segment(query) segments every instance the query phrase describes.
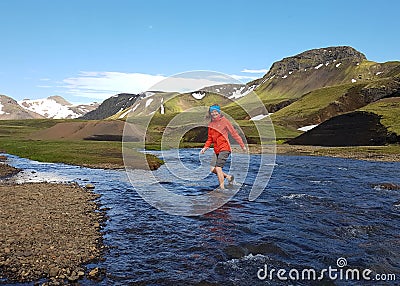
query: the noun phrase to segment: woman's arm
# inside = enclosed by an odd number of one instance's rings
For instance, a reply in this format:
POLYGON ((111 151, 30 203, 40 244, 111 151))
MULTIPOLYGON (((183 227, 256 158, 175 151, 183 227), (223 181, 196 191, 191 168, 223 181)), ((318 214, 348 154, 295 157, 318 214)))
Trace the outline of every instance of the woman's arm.
POLYGON ((206 141, 204 146, 200 152, 202 155, 211 145, 213 140, 211 134, 211 129, 212 128, 208 127, 208 136, 207 141, 206 141))
POLYGON ((227 118, 226 121, 226 126, 229 132, 235 140, 245 152, 246 149, 242 139, 231 123, 227 118))

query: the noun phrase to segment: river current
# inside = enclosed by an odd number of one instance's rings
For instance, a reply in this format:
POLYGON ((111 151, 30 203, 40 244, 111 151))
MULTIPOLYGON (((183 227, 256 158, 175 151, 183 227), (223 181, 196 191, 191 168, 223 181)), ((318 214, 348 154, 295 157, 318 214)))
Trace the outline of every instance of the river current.
MULTIPOLYGON (((99 202, 106 210, 108 219, 103 229, 104 243, 108 248, 104 255, 104 260, 87 267, 100 267, 106 271, 103 281, 80 280, 80 285, 396 285, 400 284, 400 190, 389 190, 378 186, 382 183, 400 184, 400 163, 374 162, 335 158, 300 156, 277 156, 273 172, 266 188, 255 201, 249 201, 248 196, 254 179, 251 174, 256 173, 259 167, 259 155, 251 155, 249 173, 239 191, 227 204, 207 214, 191 217, 168 214, 149 205, 136 191, 123 170, 90 169, 62 164, 41 163, 9 155, 8 164, 25 170, 18 177, 18 181, 76 182, 83 186, 88 183, 94 184, 96 193, 101 194, 99 202), (354 273, 366 270, 369 275, 364 277, 345 277, 346 272, 349 268, 354 273), (397 281, 376 281, 383 274, 396 274, 397 281), (315 269, 316 277, 312 277, 311 272, 303 269, 315 269)), ((217 186, 217 179, 213 174, 200 183, 193 182, 186 188, 183 182, 163 180, 163 184, 182 192, 211 190, 217 186)), ((179 152, 187 166, 195 168, 199 162, 198 149, 186 149, 179 152)), ((162 174, 169 171, 165 165, 155 172, 162 174)), ((138 180, 147 174, 143 171, 137 171, 138 180)), ((153 154, 162 156, 160 151, 153 154)))

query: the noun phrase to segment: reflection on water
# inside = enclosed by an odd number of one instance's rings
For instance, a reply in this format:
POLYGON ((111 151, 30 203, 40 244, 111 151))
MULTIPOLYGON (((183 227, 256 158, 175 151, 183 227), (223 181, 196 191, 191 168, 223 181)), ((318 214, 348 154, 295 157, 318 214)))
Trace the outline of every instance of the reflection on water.
MULTIPOLYGON (((247 199, 254 179, 251 171, 243 180, 243 185, 237 194, 224 206, 210 213, 196 217, 186 217, 170 215, 150 206, 138 195, 124 171, 112 170, 97 170, 59 164, 42 164, 12 156, 9 161, 13 166, 25 169, 24 174, 46 180, 74 181, 82 185, 90 182, 96 186, 95 191, 102 195, 100 201, 103 206, 109 208, 107 212, 109 219, 104 229, 104 243, 110 247, 104 260, 95 265, 106 269, 107 275, 101 283, 83 280, 82 285, 194 285, 207 282, 215 282, 221 285, 282 285, 276 280, 260 281, 256 272, 266 264, 276 269, 309 268, 321 269, 335 266, 339 257, 347 258, 348 267, 362 269, 369 268, 375 273, 400 273, 400 206, 400 190, 375 189, 372 185, 387 182, 399 184, 400 163, 368 162, 333 158, 315 157, 278 156, 272 177, 267 187, 258 199, 252 202, 247 199)), ((198 194, 214 188, 217 184, 215 176, 209 175, 201 183, 195 182, 185 185, 180 180, 168 181, 167 176, 160 182, 169 189, 188 195, 192 192, 198 194)), ((185 150, 187 155, 185 165, 198 164, 198 149, 185 150)), ((137 182, 142 181, 141 187, 152 189, 143 179, 148 175, 143 171, 137 171, 137 182)), ((345 281, 326 281, 325 285, 355 285, 345 281)), ((253 163, 250 167, 256 170, 260 161, 255 154, 251 159, 253 163)), ((164 165, 157 172, 160 177, 167 171, 164 165)), ((303 281, 294 283, 298 285, 311 285, 303 281)), ((243 175, 237 172, 238 179, 243 175)), ((368 285, 380 285, 372 282, 368 285)))

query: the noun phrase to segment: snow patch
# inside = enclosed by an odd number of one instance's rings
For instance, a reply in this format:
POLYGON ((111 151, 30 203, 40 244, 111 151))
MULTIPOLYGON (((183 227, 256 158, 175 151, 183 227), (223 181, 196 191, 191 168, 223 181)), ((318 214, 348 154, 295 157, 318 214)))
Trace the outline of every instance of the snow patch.
POLYGON ((297 130, 306 132, 316 127, 317 126, 319 125, 307 125, 309 126, 304 126, 300 128, 297 129, 297 130))
POLYGON ((163 98, 161 98, 161 101, 160 112, 162 115, 165 114, 165 109, 163 103, 163 98))
POLYGON ((151 98, 147 100, 145 106, 146 108, 151 104, 154 99, 152 98, 151 98))
POLYGON ((281 78, 283 79, 287 78, 287 75, 285 75, 281 78))
POLYGON ((260 120, 271 115, 271 113, 269 114, 261 114, 253 117, 249 120, 256 121, 260 120))
POLYGON ((246 86, 242 86, 239 90, 236 90, 227 98, 232 99, 237 99, 243 97, 248 94, 252 92, 257 86, 258 85, 253 85, 250 87, 245 91, 244 91, 246 88, 246 86))
POLYGON ((382 72, 377 72, 376 75, 378 75, 382 74, 382 72))
POLYGON ((134 107, 129 109, 123 113, 119 116, 119 119, 121 119, 126 117, 128 113, 133 112, 139 107, 140 103, 139 101, 139 103, 134 106, 134 107))
POLYGON ((314 68, 317 69, 318 69, 324 65, 322 63, 320 64, 319 65, 314 68))
POLYGON ((192 93, 192 95, 195 99, 200 100, 204 97, 205 97, 206 93, 202 93, 200 92, 198 93, 192 93))
POLYGON ((2 103, 0 103, 0 115, 5 114, 5 113, 2 109, 4 106, 3 107, 2 103))
POLYGON ((351 81, 352 83, 356 83, 358 81, 356 79, 352 79, 351 81))
POLYGON ((339 63, 335 65, 336 67, 337 68, 343 63, 339 63))

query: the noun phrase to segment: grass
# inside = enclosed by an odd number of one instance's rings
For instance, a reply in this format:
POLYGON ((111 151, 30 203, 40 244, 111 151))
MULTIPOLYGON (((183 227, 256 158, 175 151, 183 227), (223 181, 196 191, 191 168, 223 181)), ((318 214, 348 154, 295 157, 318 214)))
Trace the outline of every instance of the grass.
POLYGON ((39 141, 19 139, 15 140, 2 138, 0 141, 0 146, 8 153, 38 161, 47 162, 62 162, 70 164, 83 165, 104 164, 119 165, 123 165, 121 154, 121 142, 82 141, 39 141))
MULTIPOLYGON (((396 145, 376 146, 338 147, 331 147, 318 149, 318 151, 313 155, 322 156, 330 156, 348 158, 363 159, 368 160, 389 161, 393 161, 394 158, 399 156, 400 152, 400 145, 396 145)), ((398 162, 399 158, 397 158, 398 162)))
POLYGON ((299 120, 309 117, 312 115, 318 115, 322 109, 326 107, 352 89, 360 89, 365 86, 365 83, 356 85, 354 84, 348 84, 323 88, 310 92, 295 102, 271 115, 271 118, 275 121, 287 124, 299 120))
MULTIPOLYGON (((121 142, 111 141, 67 140, 47 140, 45 141, 28 139, 31 133, 37 131, 53 126, 56 124, 68 120, 50 120, 52 119, 40 120, 37 119, 33 120, 14 120, 0 121, 0 150, 4 152, 33 160, 44 162, 63 163, 84 166, 107 168, 121 168, 125 166, 122 157, 122 146, 121 142)), ((164 163, 156 157, 148 154, 145 155, 139 152, 132 151, 130 155, 137 159, 138 162, 144 162, 143 157, 146 156, 146 160, 153 170, 164 163)), ((139 166, 138 164, 137 168, 146 168, 146 166, 139 166)))
POLYGON ((360 109, 363 111, 372 112, 381 116, 381 122, 384 126, 388 128, 388 130, 397 134, 400 135, 400 97, 393 98, 386 98, 370 104, 360 109))

